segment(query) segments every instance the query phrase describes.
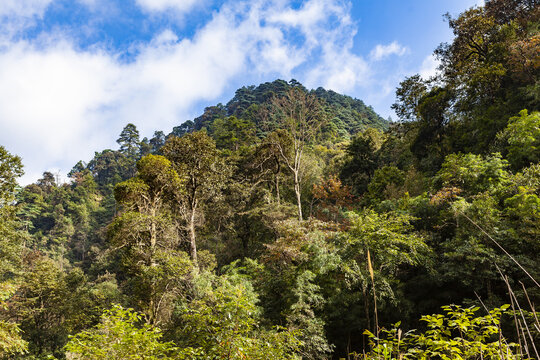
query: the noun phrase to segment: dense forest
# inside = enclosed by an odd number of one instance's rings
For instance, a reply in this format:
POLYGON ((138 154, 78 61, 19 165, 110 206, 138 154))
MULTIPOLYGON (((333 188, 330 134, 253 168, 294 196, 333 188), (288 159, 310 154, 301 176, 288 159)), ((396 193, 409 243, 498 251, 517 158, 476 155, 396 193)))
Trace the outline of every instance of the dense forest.
POLYGON ((0 357, 7 359, 442 359, 540 359, 540 324, 534 308, 540 304, 540 4, 538 0, 486 0, 486 4, 446 18, 455 38, 434 50, 441 64, 437 75, 427 80, 416 74, 403 80, 396 91, 397 122, 383 119, 362 101, 321 88, 311 91, 294 79, 240 88, 230 102, 206 108, 203 114, 174 128, 169 134, 157 130, 151 139, 141 138, 135 125, 127 124, 117 139, 119 147, 96 152, 92 160, 78 162, 69 173, 70 183, 62 183, 48 171, 36 183, 20 188, 16 179, 24 173, 21 159, 0 145, 0 357))

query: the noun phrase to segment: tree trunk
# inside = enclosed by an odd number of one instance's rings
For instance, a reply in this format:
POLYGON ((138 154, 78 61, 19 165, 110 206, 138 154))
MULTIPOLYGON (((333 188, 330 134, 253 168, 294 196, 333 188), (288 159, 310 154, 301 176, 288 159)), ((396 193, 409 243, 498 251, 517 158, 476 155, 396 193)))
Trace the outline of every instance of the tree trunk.
POLYGON ((150 244, 151 252, 150 256, 151 256, 150 262, 153 267, 154 263, 154 254, 157 242, 157 238, 156 219, 156 209, 152 207, 151 212, 151 218, 150 239, 150 244))
POLYGON ((369 329, 371 327, 370 310, 370 306, 367 290, 368 289, 362 289, 364 301, 364 307, 367 324, 367 327, 365 328, 369 329))
POLYGON ((276 162, 277 168, 276 172, 275 173, 275 187, 277 200, 277 204, 280 205, 280 198, 279 179, 279 175, 281 170, 281 166, 279 157, 275 156, 274 158, 276 162))
POLYGON ((279 173, 277 173, 275 177, 275 188, 276 192, 277 204, 280 205, 280 199, 279 182, 279 173))
POLYGON ((298 170, 294 171, 294 188, 297 200, 298 212, 298 216, 300 221, 302 221, 303 220, 302 213, 301 196, 299 179, 298 174, 298 170))
MULTIPOLYGON (((151 267, 155 267, 157 265, 155 261, 155 251, 157 243, 156 215, 156 210, 153 206, 150 211, 151 218, 150 235, 150 257, 148 262, 151 267)), ((148 323, 152 325, 156 325, 156 321, 155 300, 154 298, 155 294, 155 279, 153 275, 150 284, 150 299, 148 311, 148 323)))
POLYGON ((192 260, 196 268, 198 267, 197 254, 196 240, 195 225, 195 221, 196 209, 194 206, 191 210, 191 212, 189 224, 190 246, 192 260))

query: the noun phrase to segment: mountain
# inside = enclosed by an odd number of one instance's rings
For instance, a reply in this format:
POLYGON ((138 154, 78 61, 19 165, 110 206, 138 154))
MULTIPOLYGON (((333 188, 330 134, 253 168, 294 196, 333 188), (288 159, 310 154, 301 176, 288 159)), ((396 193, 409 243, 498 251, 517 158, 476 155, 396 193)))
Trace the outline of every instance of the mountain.
POLYGON ((270 104, 273 97, 284 95, 286 91, 293 87, 298 87, 314 95, 321 100, 326 114, 329 121, 323 132, 336 140, 347 139, 358 132, 368 127, 372 127, 381 130, 386 130, 389 126, 389 122, 376 113, 372 107, 367 105, 361 100, 320 87, 314 90, 308 90, 300 83, 294 79, 288 82, 279 79, 272 82, 268 82, 255 86, 245 86, 237 90, 234 97, 224 105, 220 103, 216 105, 205 108, 204 113, 192 121, 187 121, 183 124, 174 128, 171 134, 180 136, 188 132, 205 128, 211 133, 215 120, 232 116, 255 123, 258 135, 264 134, 264 130, 259 123, 256 114, 258 109, 270 104))

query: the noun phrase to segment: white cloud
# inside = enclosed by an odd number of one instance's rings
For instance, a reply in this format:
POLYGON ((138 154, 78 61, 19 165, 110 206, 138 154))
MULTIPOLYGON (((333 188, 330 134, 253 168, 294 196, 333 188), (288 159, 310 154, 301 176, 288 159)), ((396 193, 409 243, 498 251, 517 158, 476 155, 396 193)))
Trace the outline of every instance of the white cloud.
POLYGON ((53 0, 2 0, 0 3, 0 16, 11 16, 24 17, 41 16, 47 7, 53 0))
POLYGON ((364 84, 368 81, 370 69, 367 61, 352 52, 353 40, 356 34, 356 29, 350 15, 350 7, 342 2, 323 0, 313 0, 305 3, 298 9, 287 8, 271 13, 267 20, 272 23, 293 28, 298 28, 305 38, 303 45, 298 54, 297 58, 304 56, 303 61, 314 53, 319 53, 316 64, 307 70, 303 80, 308 87, 316 87, 320 86, 340 92, 349 91, 360 85, 364 84))
POLYGON ((0 0, 0 46, 5 46, 9 44, 10 39, 24 29, 32 25, 37 19, 42 17, 48 7, 54 0, 0 0))
POLYGON ((43 51, 29 44, 22 42, 16 44, 8 51, 0 55, 0 119, 2 130, 1 141, 13 152, 22 156, 28 174, 27 179, 35 180, 40 172, 56 166, 57 161, 65 159, 72 162, 76 159, 88 157, 96 147, 108 145, 103 135, 105 127, 100 118, 100 109, 108 105, 114 95, 110 86, 118 77, 116 66, 109 56, 98 53, 78 53, 67 43, 60 43, 43 51))
POLYGON ((399 43, 395 41, 387 45, 383 45, 379 44, 370 52, 370 58, 374 60, 374 61, 378 61, 386 58, 392 55, 400 56, 404 55, 408 52, 407 48, 399 44, 399 43))
POLYGON ((365 60, 358 56, 351 53, 349 49, 345 49, 341 51, 337 49, 327 49, 324 61, 309 71, 306 80, 306 84, 310 87, 322 86, 327 89, 331 89, 337 92, 346 92, 350 91, 359 85, 365 85, 370 79, 370 70, 369 65, 365 60))
POLYGON ((200 4, 201 1, 195 0, 137 0, 137 4, 145 10, 152 12, 161 12, 169 10, 173 10, 182 13, 184 13, 192 9, 196 4, 200 4))
MULTIPOLYGON (((156 130, 167 130, 198 113, 193 107, 203 101, 211 102, 219 98, 231 82, 253 78, 290 78, 292 74, 309 87, 323 86, 340 92, 349 91, 370 81, 371 70, 370 62, 352 51, 355 27, 349 13, 350 7, 339 0, 308 0, 295 9, 285 0, 231 1, 214 13, 212 19, 189 38, 181 38, 169 29, 155 35, 152 41, 138 46, 137 56, 128 63, 118 60, 121 55, 101 50, 98 44, 90 50, 80 50, 66 34, 62 36, 43 35, 34 43, 11 40, 0 53, 0 142, 13 153, 21 155, 28 173, 23 182, 35 181, 44 170, 60 168, 65 172, 80 159, 89 160, 94 151, 116 146, 114 141, 124 125, 129 122, 135 123, 144 137, 156 130)), ((170 1, 153 1, 154 9, 181 3, 170 1)), ((101 1, 79 0, 98 7, 101 1)))
POLYGON ((424 79, 428 79, 431 77, 435 76, 437 73, 437 69, 440 64, 440 61, 438 61, 434 54, 428 56, 424 59, 420 68, 419 73, 424 79))

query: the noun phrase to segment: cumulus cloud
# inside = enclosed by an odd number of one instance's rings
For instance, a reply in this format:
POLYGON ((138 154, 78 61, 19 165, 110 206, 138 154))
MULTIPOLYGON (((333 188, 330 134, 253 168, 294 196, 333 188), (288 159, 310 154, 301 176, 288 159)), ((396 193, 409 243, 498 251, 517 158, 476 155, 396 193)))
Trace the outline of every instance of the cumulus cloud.
POLYGON ((376 61, 382 60, 392 55, 400 56, 404 55, 408 52, 407 48, 399 44, 399 43, 395 41, 387 45, 383 45, 379 44, 372 50, 370 54, 370 58, 376 61))
POLYGON ((364 59, 359 56, 352 54, 349 49, 337 50, 339 49, 327 49, 323 61, 308 72, 306 79, 306 84, 311 87, 322 86, 328 89, 331 89, 337 92, 346 92, 352 90, 357 86, 367 83, 370 79, 370 69, 368 64, 364 59))
POLYGON ((11 38, 30 26, 33 25, 37 18, 42 17, 48 7, 54 0, 0 0, 0 45, 4 46, 8 45, 11 38))
POLYGON ((196 5, 200 3, 200 1, 194 0, 137 0, 137 4, 145 10, 152 12, 161 12, 169 10, 173 10, 182 13, 184 13, 188 11, 196 5))
POLYGON ((26 179, 35 180, 41 171, 58 166, 60 159, 67 159, 72 162, 76 159, 89 156, 96 145, 103 146, 107 144, 99 127, 102 123, 99 110, 106 107, 114 96, 111 85, 118 77, 115 64, 108 55, 97 53, 77 53, 69 43, 59 43, 42 51, 29 43, 19 42, 7 51, 0 55, 0 121, 2 125, 1 140, 10 150, 22 156, 25 164, 27 175, 26 179))
MULTIPOLYGON (((310 0, 295 8, 286 0, 231 1, 227 2, 191 37, 181 38, 171 29, 161 30, 150 42, 134 44, 136 56, 128 62, 122 61, 122 54, 114 53, 105 43, 83 50, 66 34, 44 34, 34 41, 12 40, 0 52, 0 142, 12 152, 22 156, 28 173, 23 182, 35 181, 43 170, 60 168, 64 173, 80 159, 90 159, 94 151, 117 145, 114 141, 124 125, 132 121, 145 137, 155 130, 166 130, 199 113, 194 107, 202 102, 212 102, 219 98, 230 83, 241 78, 244 84, 249 79, 290 78, 292 73, 309 87, 323 86, 341 92, 348 91, 369 81, 371 71, 370 62, 352 51, 356 28, 350 17, 350 5, 338 0, 310 0)), ((171 6, 181 1, 153 1, 154 7, 171 6)), ((97 6, 101 1, 79 0, 97 6)), ((47 1, 41 0, 42 7, 47 1)))
POLYGON ((427 79, 436 75, 437 73, 437 69, 440 64, 440 62, 433 54, 428 56, 424 59, 420 68, 419 73, 424 79, 427 79))
POLYGON ((0 3, 0 17, 6 16, 27 17, 38 16, 42 15, 47 7, 53 0, 2 0, 0 3))
POLYGON ((315 52, 319 52, 318 61, 305 72, 304 81, 308 87, 316 87, 320 86, 340 92, 348 91, 367 81, 369 77, 369 66, 366 60, 352 52, 353 40, 356 34, 356 29, 350 15, 350 7, 341 2, 322 0, 315 0, 304 3, 299 9, 289 8, 271 13, 267 20, 273 23, 299 29, 305 38, 300 54, 309 57, 315 52))

